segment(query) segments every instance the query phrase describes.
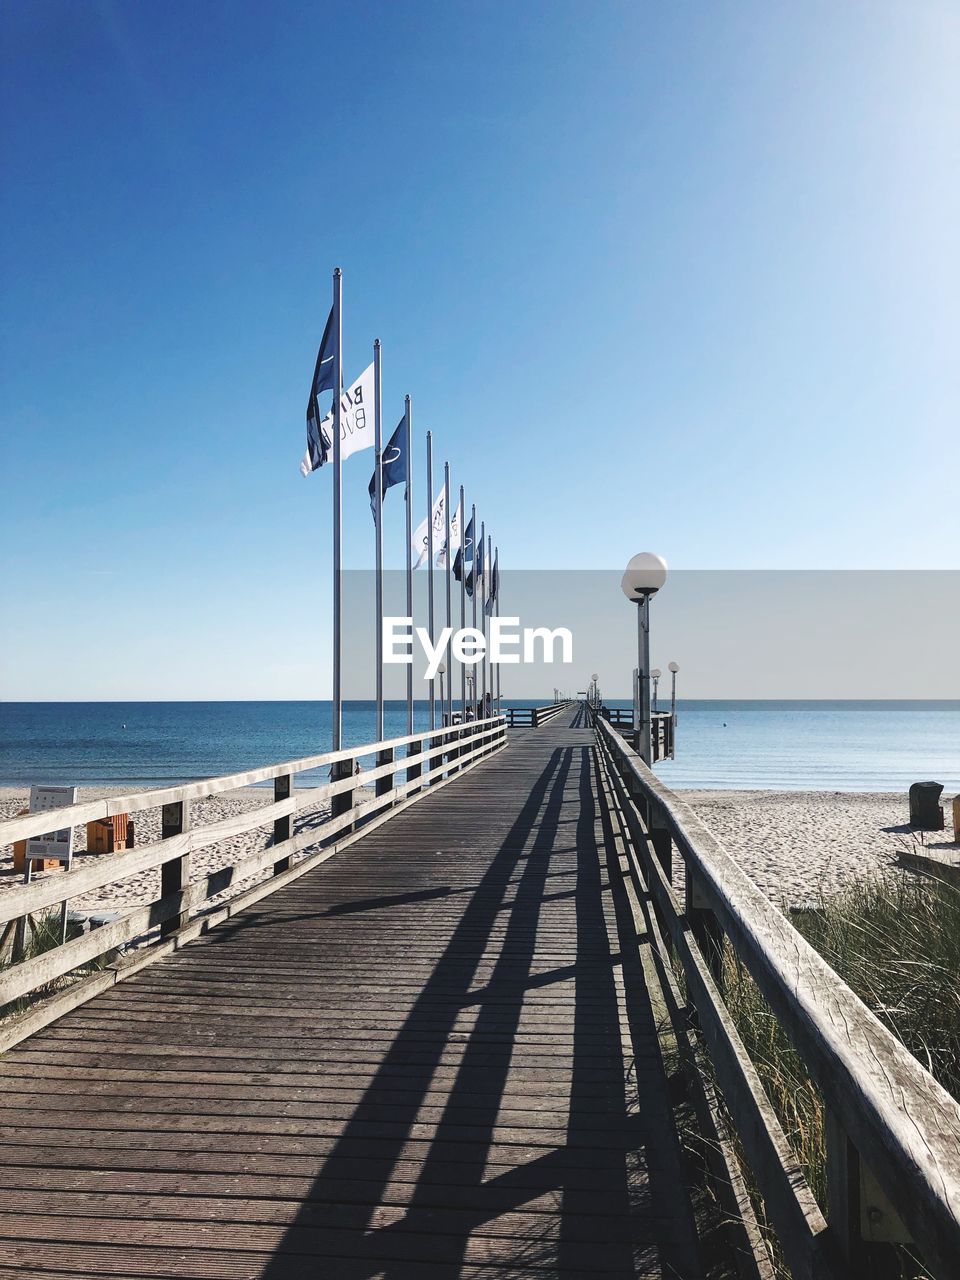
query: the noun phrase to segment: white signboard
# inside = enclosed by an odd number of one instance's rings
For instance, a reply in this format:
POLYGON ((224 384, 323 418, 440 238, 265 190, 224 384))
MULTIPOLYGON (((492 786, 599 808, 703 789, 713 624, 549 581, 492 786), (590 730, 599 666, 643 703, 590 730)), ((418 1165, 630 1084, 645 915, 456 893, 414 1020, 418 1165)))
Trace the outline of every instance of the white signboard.
MULTIPOLYGON (((73 845, 73 826, 26 841, 25 861, 44 859, 59 859, 70 867, 72 863, 73 845)), ((77 788, 64 786, 31 786, 29 810, 31 814, 62 808, 77 803, 77 788)))

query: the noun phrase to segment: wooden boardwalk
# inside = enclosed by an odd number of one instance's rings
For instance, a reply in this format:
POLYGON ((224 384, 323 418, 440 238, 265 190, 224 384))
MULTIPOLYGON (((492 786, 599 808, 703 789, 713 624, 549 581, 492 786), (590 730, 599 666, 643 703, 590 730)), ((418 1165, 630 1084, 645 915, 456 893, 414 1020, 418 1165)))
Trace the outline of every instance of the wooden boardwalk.
POLYGON ((618 904, 612 894, 595 776, 594 737, 575 708, 544 728, 513 733, 510 747, 200 940, 92 1000, 9 1052, 0 1065, 0 1276, 205 1278, 281 1280, 389 1277, 697 1276, 694 1232, 652 1017, 638 962, 617 941, 618 904))

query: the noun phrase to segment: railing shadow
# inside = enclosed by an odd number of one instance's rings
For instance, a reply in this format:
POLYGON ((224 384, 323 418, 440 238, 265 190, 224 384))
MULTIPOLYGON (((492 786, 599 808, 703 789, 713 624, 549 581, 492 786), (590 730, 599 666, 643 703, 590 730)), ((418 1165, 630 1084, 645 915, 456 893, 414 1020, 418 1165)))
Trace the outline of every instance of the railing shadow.
POLYGON ((344 1231, 329 1273, 355 1280, 458 1276, 474 1265, 508 1266, 511 1274, 570 1271, 633 1274, 634 1246, 629 1237, 629 1179, 622 1128, 625 1117, 618 1003, 601 897, 602 884, 590 750, 587 744, 554 749, 501 846, 479 879, 436 965, 383 1056, 280 1244, 261 1273, 263 1280, 289 1280, 307 1273, 310 1229, 323 1202, 344 1200, 344 1180, 357 1179, 348 1232, 344 1231), (530 1090, 525 1105, 538 1106, 539 1054, 569 1044, 563 1064, 548 1071, 570 1085, 550 1101, 563 1135, 504 1152, 502 1109, 517 1103, 517 1089, 530 1090), (542 925, 555 897, 547 892, 558 856, 575 876, 576 961, 543 974, 536 971, 544 959, 542 925), (378 1209, 392 1183, 427 1096, 442 1092, 442 1113, 425 1155, 417 1164, 402 1208, 392 1195, 389 1222, 378 1209), (551 1005, 530 1006, 528 992, 556 982, 573 997, 560 1003, 558 1025, 530 1042, 522 1036, 524 1013, 542 1016, 551 1005), (372 1152, 365 1117, 401 1072, 404 1092, 392 1109, 390 1132, 372 1152), (558 838, 572 788, 580 811, 575 849, 558 838), (477 1010, 472 1029, 454 1034, 458 1012, 466 1006, 477 1010), (436 1070, 462 1039, 462 1053, 445 1081, 436 1070), (585 1225, 591 1215, 603 1222, 599 1244, 585 1225), (481 988, 475 988, 478 969, 494 962, 481 988))
MULTIPOLYGON (((358 1159, 363 1165, 362 1201, 371 1216, 381 1200, 419 1114, 453 1030, 460 1004, 467 999, 477 970, 516 873, 522 869, 508 929, 517 938, 529 929, 548 862, 549 834, 562 805, 562 790, 569 764, 555 751, 474 891, 432 973, 366 1087, 353 1115, 319 1170, 309 1200, 323 1200, 331 1185, 356 1174, 358 1159), (393 1083, 398 1069, 403 1071, 404 1099, 392 1112, 398 1135, 381 1141, 372 1156, 362 1116, 371 1103, 393 1083), (460 999, 445 1003, 451 992, 460 991, 460 999)), ((483 1043, 483 1025, 493 1007, 499 1024, 522 1004, 521 963, 512 961, 507 988, 495 969, 486 992, 510 997, 510 1005, 483 1003, 444 1109, 445 1119, 465 1104, 495 1116, 501 1102, 493 1082, 506 1071, 512 1046, 509 1037, 491 1045, 483 1043)), ((467 1176, 480 1180, 488 1146, 474 1141, 467 1145, 435 1140, 420 1173, 409 1212, 417 1213, 427 1185, 467 1176)), ((356 1258, 339 1262, 338 1274, 360 1277, 386 1271, 384 1229, 373 1233, 355 1232, 356 1258)), ((307 1202, 263 1273, 263 1280, 288 1280, 298 1272, 292 1255, 302 1253, 302 1226, 308 1226, 312 1215, 307 1202)), ((467 1237, 443 1236, 446 1263, 467 1237)), ((484 1126, 471 1124, 472 1134, 484 1126)))

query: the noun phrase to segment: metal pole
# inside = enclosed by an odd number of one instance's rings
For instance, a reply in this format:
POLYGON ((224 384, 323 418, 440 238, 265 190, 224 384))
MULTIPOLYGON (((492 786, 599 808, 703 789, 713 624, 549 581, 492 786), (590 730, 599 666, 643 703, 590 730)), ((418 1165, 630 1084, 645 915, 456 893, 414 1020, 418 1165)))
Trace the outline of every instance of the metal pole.
POLYGON ((640 690, 642 717, 640 752, 642 758, 648 766, 652 763, 651 738, 650 683, 650 627, 649 623, 650 595, 645 595, 639 607, 641 626, 642 648, 640 674, 640 690))
MULTIPOLYGON (((492 708, 493 700, 494 678, 493 665, 489 655, 490 613, 490 602, 487 598, 487 605, 484 610, 485 625, 485 635, 487 642, 487 647, 485 653, 485 659, 487 678, 487 689, 492 708)), ((492 585, 492 536, 487 534, 487 553, 485 561, 485 583, 492 585)), ((489 592, 485 587, 485 596, 489 597, 489 592)))
POLYGON ((338 267, 334 273, 333 282, 336 346, 333 411, 333 610, 332 750, 337 751, 342 748, 342 687, 341 654, 342 571, 341 420, 342 372, 342 273, 338 267))
MULTIPOLYGON (((427 516, 427 559, 428 581, 428 628, 431 646, 435 643, 434 615, 434 567, 432 454, 432 431, 427 431, 426 436, 427 516)), ((435 688, 435 681, 433 677, 429 681, 429 727, 432 731, 436 727, 435 688)))
POLYGON ((671 713, 674 723, 676 723, 676 682, 677 672, 671 672, 672 681, 671 688, 671 713))
MULTIPOLYGON (((472 587, 471 599, 472 603, 472 628, 476 631, 477 619, 477 595, 476 566, 476 508, 475 503, 472 507, 472 522, 474 530, 474 536, 473 555, 471 563, 472 587)), ((477 714, 476 696, 477 694, 476 663, 472 663, 472 669, 473 679, 472 683, 471 700, 474 706, 474 712, 475 718, 480 718, 477 714)))
MULTIPOLYGON (((412 400, 408 394, 405 398, 405 438, 407 465, 407 479, 405 495, 406 509, 406 614, 412 621, 413 611, 412 539, 413 529, 412 518, 413 496, 412 419, 412 400)), ((413 696, 413 671, 412 664, 407 664, 406 672, 407 736, 412 735, 414 731, 413 696)))
POLYGON ((487 569, 485 557, 486 551, 486 543, 485 522, 481 522, 481 528, 480 547, 482 560, 483 573, 479 583, 475 574, 474 583, 474 594, 476 599, 478 592, 482 591, 480 602, 480 629, 484 639, 484 650, 480 664, 480 693, 481 719, 486 713, 487 673, 486 651, 485 590, 485 584, 487 569))
MULTIPOLYGON (((444 471, 445 548, 444 567, 446 607, 446 625, 449 630, 452 626, 452 592, 451 581, 452 569, 451 554, 450 474, 449 463, 445 462, 444 471)), ((451 659, 450 670, 450 678, 447 682, 447 702, 444 703, 441 680, 441 722, 446 715, 446 724, 452 724, 452 698, 453 676, 451 659)))
MULTIPOLYGON (((465 627, 465 603, 466 597, 465 590, 466 568, 466 513, 464 488, 461 484, 460 489, 461 532, 461 565, 460 588, 460 624, 461 632, 465 627)), ((462 723, 466 723, 466 706, 467 696, 466 664, 461 662, 461 706, 462 723)))
POLYGON ((383 638, 383 557, 382 514, 383 486, 382 451, 382 392, 381 347, 380 340, 376 339, 374 344, 375 394, 374 408, 375 424, 375 470, 376 608, 376 742, 384 741, 383 638))
POLYGON ((643 666, 643 615, 642 600, 637 600, 637 666, 634 673, 634 686, 633 690, 634 708, 634 748, 639 751, 642 731, 642 702, 640 690, 640 683, 643 666))
MULTIPOLYGON (((501 710, 501 663, 496 663, 496 712, 499 717, 501 710)), ((500 595, 502 579, 498 566, 497 582, 497 593, 495 599, 495 605, 496 617, 500 619, 500 595)), ((499 548, 497 547, 495 551, 495 563, 498 565, 499 548)))

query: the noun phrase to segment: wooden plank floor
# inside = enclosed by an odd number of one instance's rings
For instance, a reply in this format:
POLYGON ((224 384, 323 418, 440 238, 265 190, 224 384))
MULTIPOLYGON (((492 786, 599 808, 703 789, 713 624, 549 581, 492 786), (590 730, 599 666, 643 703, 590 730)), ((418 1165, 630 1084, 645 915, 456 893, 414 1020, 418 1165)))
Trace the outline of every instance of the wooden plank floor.
POLYGON ((591 752, 592 735, 571 712, 541 730, 515 731, 509 748, 195 944, 94 999, 8 1054, 0 1066, 0 1278, 29 1275, 289 1280, 350 1278, 695 1276, 697 1265, 654 1029, 641 991, 632 990, 629 1028, 623 1002, 630 967, 620 963, 591 752))

